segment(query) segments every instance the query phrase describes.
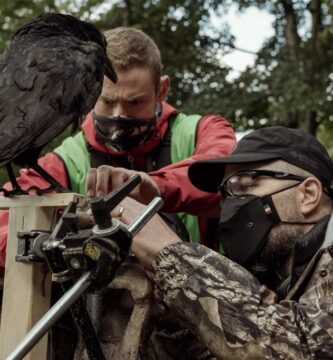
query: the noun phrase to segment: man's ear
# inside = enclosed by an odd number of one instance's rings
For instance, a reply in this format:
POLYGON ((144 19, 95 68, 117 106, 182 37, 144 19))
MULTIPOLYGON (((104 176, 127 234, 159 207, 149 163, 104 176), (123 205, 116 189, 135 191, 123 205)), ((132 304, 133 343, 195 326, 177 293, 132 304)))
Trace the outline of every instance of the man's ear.
POLYGON ((165 75, 163 75, 160 80, 160 81, 157 94, 157 101, 160 102, 165 101, 168 94, 170 86, 170 80, 169 76, 165 75))
POLYGON ((313 177, 308 177, 300 184, 301 196, 302 196, 301 203, 301 210, 304 215, 309 215, 315 211, 318 207, 320 202, 323 190, 321 182, 317 178, 313 177))

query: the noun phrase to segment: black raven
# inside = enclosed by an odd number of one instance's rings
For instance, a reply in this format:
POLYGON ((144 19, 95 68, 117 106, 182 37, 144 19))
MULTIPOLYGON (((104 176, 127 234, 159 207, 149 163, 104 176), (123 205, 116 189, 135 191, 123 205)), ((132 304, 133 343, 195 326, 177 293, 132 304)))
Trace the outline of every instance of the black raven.
POLYGON ((13 191, 1 190, 5 196, 26 192, 22 191, 17 183, 10 162, 14 162, 21 166, 28 165, 43 176, 51 185, 50 189, 62 187, 59 183, 37 164, 37 160, 43 147, 50 141, 58 135, 71 123, 77 123, 81 117, 92 109, 101 91, 104 74, 114 82, 118 79, 106 52, 106 41, 104 36, 93 24, 79 20, 69 15, 57 13, 45 13, 19 28, 13 35, 9 44, 0 58, 0 166, 6 165, 13 187, 13 191))

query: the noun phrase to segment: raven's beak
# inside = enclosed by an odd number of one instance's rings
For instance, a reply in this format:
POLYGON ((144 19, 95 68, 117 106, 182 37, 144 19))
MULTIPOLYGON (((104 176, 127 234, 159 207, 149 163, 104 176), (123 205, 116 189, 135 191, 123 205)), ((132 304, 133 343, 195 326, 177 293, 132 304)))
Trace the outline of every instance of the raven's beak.
POLYGON ((109 58, 107 57, 106 56, 105 67, 104 73, 112 82, 116 83, 118 79, 117 76, 117 75, 109 58))

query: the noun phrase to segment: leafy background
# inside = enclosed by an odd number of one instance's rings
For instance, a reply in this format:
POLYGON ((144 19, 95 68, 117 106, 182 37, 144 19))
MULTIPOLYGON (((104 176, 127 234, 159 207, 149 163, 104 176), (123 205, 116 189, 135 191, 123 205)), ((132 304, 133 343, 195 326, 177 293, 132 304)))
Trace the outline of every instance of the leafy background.
MULTIPOLYGON (((83 20, 92 21, 102 31, 121 25, 132 26, 143 30, 153 37, 161 50, 165 73, 172 77, 172 88, 168 101, 184 112, 197 113, 218 113, 228 118, 239 131, 271 125, 284 125, 303 129, 317 136, 333 155, 333 2, 329 0, 224 0, 220 1, 210 0, 118 0, 112 1, 88 0, 2 0, 0 4, 0 50, 3 50, 15 29, 42 12, 57 11, 71 14, 83 20), (274 18, 274 32, 271 38, 267 38, 257 55, 255 65, 247 67, 237 78, 228 77, 231 69, 220 63, 218 55, 227 53, 235 47, 233 37, 227 25, 217 29, 212 25, 211 14, 222 18, 231 6, 236 6, 240 13, 250 7, 255 7, 269 12, 274 18)), ((50 150, 70 133, 67 131, 46 147, 44 152, 50 150)), ((4 181, 3 171, 0 175, 0 181, 4 181)))

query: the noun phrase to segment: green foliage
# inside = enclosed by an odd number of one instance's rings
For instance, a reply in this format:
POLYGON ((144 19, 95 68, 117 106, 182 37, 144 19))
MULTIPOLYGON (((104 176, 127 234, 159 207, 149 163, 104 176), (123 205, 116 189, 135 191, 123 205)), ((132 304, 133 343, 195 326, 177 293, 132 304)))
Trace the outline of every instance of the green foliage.
POLYGON ((217 7, 214 1, 203 0, 191 1, 181 1, 171 0, 151 1, 133 0, 131 1, 119 1, 112 7, 111 11, 101 15, 100 19, 97 23, 101 29, 106 29, 124 25, 136 27, 146 32, 155 40, 161 51, 165 73, 171 75, 172 85, 169 101, 182 109, 188 108, 187 102, 191 102, 191 111, 202 112, 202 108, 191 101, 194 93, 197 97, 204 94, 206 88, 214 88, 218 78, 222 82, 228 70, 221 68, 217 60, 217 51, 222 47, 222 41, 230 41, 230 36, 226 28, 221 30, 212 28, 209 24, 209 11, 217 7))
POLYGON ((172 81, 172 89, 168 100, 180 108, 189 109, 194 112, 203 112, 202 101, 192 101, 205 95, 207 89, 212 94, 218 89, 229 69, 221 68, 217 58, 217 53, 226 41, 228 44, 232 40, 227 28, 221 29, 214 29, 209 22, 210 11, 218 11, 219 1, 209 0, 188 0, 184 1, 170 0, 138 0, 116 1, 111 6, 109 1, 83 0, 35 0, 31 1, 19 0, 5 0, 0 6, 0 20, 3 24, 0 39, 0 46, 6 42, 10 34, 20 25, 43 11, 60 11, 72 14, 82 19, 93 21, 102 31, 118 26, 127 25, 142 29, 154 38, 161 51, 165 73, 171 75, 172 81))
POLYGON ((267 125, 280 124, 297 127, 302 127, 313 133, 330 125, 333 115, 333 26, 332 22, 333 6, 330 0, 313 1, 295 0, 288 2, 261 0, 182 0, 116 0, 112 2, 104 0, 2 0, 0 4, 0 48, 3 48, 7 40, 17 27, 44 11, 61 11, 95 23, 102 31, 121 25, 131 26, 142 29, 154 38, 161 51, 165 73, 171 76, 171 91, 168 100, 181 110, 196 113, 221 113, 233 122, 236 128, 240 130, 267 125), (212 12, 222 17, 230 5, 238 6, 240 12, 253 5, 274 15, 274 35, 266 40, 262 48, 258 53, 255 64, 244 71, 239 78, 227 81, 226 77, 231 69, 221 66, 218 60, 218 53, 225 53, 233 47, 233 39, 227 27, 216 29, 211 25, 210 16, 212 12), (294 34, 287 25, 289 20, 294 19, 294 34), (287 3, 291 6, 287 9, 282 6, 287 3), (320 3, 319 11, 313 7, 320 3))
POLYGON ((233 117, 237 127, 246 125, 257 126, 279 124, 294 127, 301 127, 315 135, 319 124, 326 122, 333 117, 333 28, 332 19, 333 13, 332 2, 328 1, 319 2, 299 0, 288 2, 290 8, 283 8, 282 2, 270 1, 239 0, 233 3, 238 3, 240 11, 251 6, 257 6, 271 13, 275 18, 274 26, 275 32, 274 36, 266 41, 264 45, 257 55, 257 59, 254 65, 250 67, 237 79, 232 83, 231 99, 223 97, 222 103, 233 110, 240 108, 243 115, 241 119, 233 117), (313 7, 319 3, 321 7, 313 7), (262 121, 266 118, 266 123, 262 121))
POLYGON ((322 123, 321 123, 319 127, 318 126, 317 136, 320 141, 324 144, 328 151, 331 157, 333 158, 333 121, 327 121, 322 123))
POLYGON ((48 11, 53 11, 57 10, 55 5, 55 1, 51 0, 2 0, 0 6, 0 22, 1 26, 0 39, 0 49, 3 49, 6 43, 15 30, 24 23, 29 21, 40 13, 48 11))

